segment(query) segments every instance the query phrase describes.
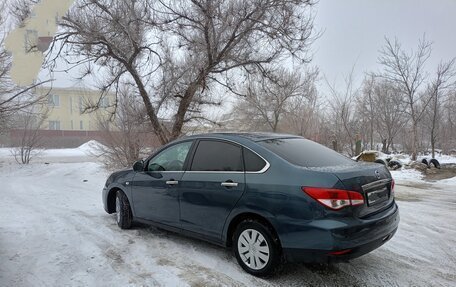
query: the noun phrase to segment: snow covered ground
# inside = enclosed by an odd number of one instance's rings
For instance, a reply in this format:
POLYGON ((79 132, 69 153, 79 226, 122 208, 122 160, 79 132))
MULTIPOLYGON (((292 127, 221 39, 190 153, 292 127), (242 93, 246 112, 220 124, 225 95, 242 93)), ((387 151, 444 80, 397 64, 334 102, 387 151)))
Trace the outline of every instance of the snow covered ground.
MULTIPOLYGON (((36 163, 39 162, 61 162, 81 162, 94 161, 97 156, 100 156, 100 151, 99 147, 101 144, 94 140, 83 144, 77 148, 69 149, 71 148, 63 149, 56 149, 36 150, 32 152, 32 161, 36 163)), ((7 163, 16 162, 14 156, 15 148, 0 148, 0 163, 7 163)))
POLYGON ((255 278, 242 271, 230 251, 202 242, 146 226, 139 226, 127 231, 118 228, 112 215, 106 214, 102 208, 101 191, 108 173, 86 150, 80 148, 71 150, 48 151, 36 162, 28 166, 20 166, 14 163, 4 149, 0 151, 0 286, 454 286, 456 281, 456 181, 452 179, 430 183, 423 181, 418 173, 408 170, 392 172, 397 184, 396 193, 401 215, 400 227, 394 238, 385 245, 369 254, 350 262, 331 265, 299 264, 287 264, 277 276, 266 280, 255 278))

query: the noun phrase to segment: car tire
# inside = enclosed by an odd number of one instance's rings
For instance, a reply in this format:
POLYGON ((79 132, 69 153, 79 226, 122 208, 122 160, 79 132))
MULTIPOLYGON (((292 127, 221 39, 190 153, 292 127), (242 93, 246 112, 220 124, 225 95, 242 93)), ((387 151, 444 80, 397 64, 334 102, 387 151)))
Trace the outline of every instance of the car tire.
POLYGON ((375 163, 382 164, 386 166, 386 162, 384 160, 380 159, 377 159, 373 162, 375 163))
POLYGON ((430 162, 426 159, 424 159, 426 158, 422 159, 421 163, 425 164, 427 167, 428 168, 430 168, 430 162))
POLYGON ((429 162, 429 166, 430 168, 432 164, 435 168, 440 169, 441 167, 439 161, 435 159, 431 159, 429 162))
POLYGON ((116 221, 118 225, 121 229, 127 229, 131 228, 132 222, 132 214, 129 202, 127 196, 120 190, 118 190, 116 194, 116 200, 115 204, 116 210, 116 221))
POLYGON ((237 261, 245 271, 255 276, 262 277, 272 276, 279 268, 281 264, 281 250, 279 241, 270 228, 255 220, 243 220, 238 226, 233 237, 233 248, 237 261))
POLYGON ((396 170, 402 167, 402 164, 398 161, 394 160, 390 160, 388 163, 388 167, 389 167, 394 170, 396 170))

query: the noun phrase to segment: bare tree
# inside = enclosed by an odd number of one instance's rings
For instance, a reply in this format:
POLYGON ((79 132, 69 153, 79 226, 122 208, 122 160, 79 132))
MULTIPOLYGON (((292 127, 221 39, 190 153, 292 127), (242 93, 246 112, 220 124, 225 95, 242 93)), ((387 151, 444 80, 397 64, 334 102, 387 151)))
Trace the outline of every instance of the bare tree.
POLYGON ((151 141, 149 135, 150 125, 148 125, 147 115, 141 102, 139 97, 132 97, 135 91, 128 86, 124 86, 120 89, 118 107, 113 117, 105 117, 99 116, 98 121, 99 127, 102 133, 102 140, 103 144, 98 147, 97 155, 99 153, 104 157, 104 161, 109 168, 118 168, 130 166, 142 156, 151 141))
POLYGON ((420 40, 416 52, 406 53, 397 39, 393 41, 385 37, 386 43, 382 50, 378 60, 384 67, 384 71, 379 75, 397 86, 408 107, 407 112, 411 118, 412 132, 412 159, 416 160, 417 156, 418 140, 418 125, 430 101, 431 97, 425 98, 427 93, 419 93, 419 89, 425 80, 425 64, 431 53, 431 44, 424 37, 420 40))
POLYGON ((31 16, 32 10, 32 6, 38 3, 41 0, 9 0, 9 12, 12 17, 13 24, 16 26, 21 26, 23 25, 25 20, 26 20, 31 16))
POLYGON ((199 106, 214 103, 206 100, 207 91, 215 84, 224 86, 231 90, 230 75, 255 71, 267 72, 267 65, 282 60, 284 56, 291 55, 302 60, 309 60, 305 57, 308 46, 312 41, 313 17, 308 11, 313 4, 311 0, 290 1, 286 0, 246 1, 225 0, 161 1, 142 0, 130 1, 80 0, 64 19, 62 25, 65 31, 57 37, 65 46, 70 48, 67 59, 77 55, 79 59, 76 64, 86 63, 90 67, 85 74, 93 74, 93 65, 102 66, 103 74, 107 80, 103 81, 102 89, 117 88, 122 78, 127 78, 133 82, 141 98, 154 131, 162 144, 180 136, 184 124, 196 118, 201 118, 199 106), (173 120, 170 129, 159 120, 160 113, 173 120))
POLYGON ((242 91, 245 94, 234 108, 236 114, 241 122, 248 122, 253 129, 259 128, 277 132, 279 127, 279 123, 287 112, 293 98, 301 98, 309 95, 305 94, 306 82, 310 77, 302 76, 300 72, 296 71, 290 71, 280 68, 267 78, 260 75, 250 77, 242 91))
MULTIPOLYGON (((375 83, 375 76, 372 74, 368 74, 365 78, 363 82, 363 86, 360 95, 360 99, 358 99, 358 105, 357 109, 358 117, 363 121, 363 126, 367 125, 366 129, 363 129, 367 132, 368 141, 365 140, 365 147, 369 141, 370 145, 370 150, 374 149, 374 128, 376 120, 374 100, 373 98, 375 83)), ((365 138, 364 133, 363 134, 363 138, 365 138)))
POLYGON ((319 69, 315 67, 306 71, 306 72, 303 76, 301 87, 299 95, 290 99, 288 103, 286 112, 283 121, 285 125, 283 129, 285 132, 289 132, 317 140, 320 134, 319 127, 321 122, 319 118, 323 116, 320 112, 320 103, 318 100, 318 93, 316 85, 319 75, 319 69))
POLYGON ((440 136, 442 144, 442 148, 447 152, 450 152, 451 150, 456 151, 456 113, 454 112, 456 109, 456 89, 453 89, 453 91, 449 91, 447 99, 443 103, 441 111, 441 115, 442 123, 440 127, 440 136))
POLYGON ((391 82, 380 79, 374 83, 372 97, 374 109, 373 112, 376 124, 375 123, 376 130, 383 144, 382 151, 389 154, 390 149, 393 145, 394 140, 408 121, 406 111, 407 105, 402 99, 400 95, 401 91, 391 82))
POLYGON ((441 107, 442 103, 448 95, 448 93, 453 87, 454 89, 456 83, 454 77, 456 76, 455 63, 456 59, 453 59, 447 62, 442 62, 438 65, 435 77, 429 85, 427 92, 431 95, 431 100, 428 111, 429 116, 430 128, 430 134, 429 134, 431 146, 432 153, 432 157, 435 158, 435 146, 438 136, 438 131, 441 120, 441 107))
POLYGON ((335 84, 331 84, 326 80, 328 86, 330 91, 330 97, 328 101, 330 116, 330 120, 332 127, 334 138, 338 146, 339 152, 346 152, 353 156, 355 155, 355 146, 354 144, 357 138, 358 131, 356 119, 356 108, 355 101, 359 93, 359 87, 355 87, 354 80, 354 66, 347 78, 346 76, 344 89, 340 91, 336 88, 335 84))
POLYGON ((39 132, 43 127, 44 122, 47 119, 48 111, 42 104, 36 104, 25 111, 18 112, 14 117, 14 124, 19 136, 12 144, 14 147, 12 153, 16 161, 20 164, 29 164, 33 157, 38 155, 43 145, 44 141, 43 137, 39 132))

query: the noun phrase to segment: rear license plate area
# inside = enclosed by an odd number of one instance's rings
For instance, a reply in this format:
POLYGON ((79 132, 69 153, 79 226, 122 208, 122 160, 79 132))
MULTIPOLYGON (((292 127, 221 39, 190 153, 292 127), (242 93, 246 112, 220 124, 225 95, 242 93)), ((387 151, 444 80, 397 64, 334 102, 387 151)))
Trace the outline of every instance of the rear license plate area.
POLYGON ((379 204, 384 202, 388 200, 389 198, 389 191, 387 187, 385 185, 385 187, 378 189, 377 189, 373 191, 367 192, 367 200, 368 206, 371 206, 379 204))

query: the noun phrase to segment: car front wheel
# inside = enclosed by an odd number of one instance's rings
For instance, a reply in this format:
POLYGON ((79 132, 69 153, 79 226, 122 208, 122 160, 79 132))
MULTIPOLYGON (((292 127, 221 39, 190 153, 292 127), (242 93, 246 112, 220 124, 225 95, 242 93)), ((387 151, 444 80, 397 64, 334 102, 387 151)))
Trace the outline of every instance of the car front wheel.
POLYGON ((123 229, 128 229, 131 227, 132 221, 132 215, 130 205, 128 199, 124 193, 122 191, 118 190, 116 194, 116 199, 115 203, 116 211, 116 221, 119 227, 123 229))
POLYGON ((280 248, 277 240, 269 228, 259 222, 251 220, 247 220, 240 223, 234 235, 233 246, 235 253, 238 262, 244 270, 253 275, 262 277, 272 275, 280 264, 280 248))

